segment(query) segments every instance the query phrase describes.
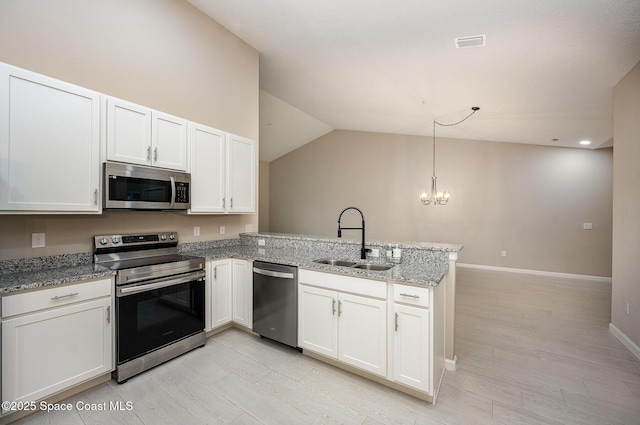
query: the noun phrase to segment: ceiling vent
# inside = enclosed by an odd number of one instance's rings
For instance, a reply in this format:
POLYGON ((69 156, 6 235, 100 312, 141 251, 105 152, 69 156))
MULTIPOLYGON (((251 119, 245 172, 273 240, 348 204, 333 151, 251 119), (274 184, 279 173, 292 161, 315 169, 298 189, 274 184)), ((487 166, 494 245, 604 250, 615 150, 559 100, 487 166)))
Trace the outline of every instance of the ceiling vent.
POLYGON ((455 39, 455 43, 457 48, 480 47, 484 47, 486 44, 486 35, 478 35, 476 36, 460 37, 455 39))

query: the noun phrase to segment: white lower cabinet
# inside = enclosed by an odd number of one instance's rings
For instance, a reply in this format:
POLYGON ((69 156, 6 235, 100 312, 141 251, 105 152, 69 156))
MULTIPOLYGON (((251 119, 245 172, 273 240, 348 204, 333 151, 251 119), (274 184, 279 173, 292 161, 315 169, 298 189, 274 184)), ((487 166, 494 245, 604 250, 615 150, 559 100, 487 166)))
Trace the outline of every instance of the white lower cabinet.
POLYGON ((444 367, 444 285, 432 286, 414 286, 301 269, 298 273, 298 344, 304 351, 335 360, 338 366, 354 365, 357 369, 386 378, 377 381, 435 403, 444 367))
POLYGON ((2 400, 26 402, 38 400, 113 370, 113 325, 114 310, 112 296, 113 280, 105 279, 27 293, 7 296, 2 299, 3 314, 2 327, 2 400))
POLYGON ((224 260, 210 261, 207 266, 207 278, 211 289, 209 298, 210 306, 207 310, 211 312, 211 319, 206 321, 210 330, 224 325, 232 321, 232 271, 230 258, 224 260))
POLYGON ((303 270, 299 270, 298 312, 299 316, 298 330, 298 342, 300 347, 337 360, 374 374, 387 377, 387 331, 386 282, 382 282, 303 270))
POLYGON ((232 259, 232 266, 233 318, 233 322, 239 324, 248 328, 252 328, 253 290, 253 286, 252 271, 251 267, 252 263, 246 260, 232 259))
POLYGON ((394 323, 393 346, 394 357, 393 366, 393 376, 395 381, 426 392, 431 392, 430 377, 431 362, 430 343, 430 330, 429 309, 421 308, 394 303, 394 323))
POLYGON ((209 329, 214 329, 232 322, 250 328, 252 327, 252 285, 251 262, 239 259, 225 259, 223 260, 209 261, 207 267, 207 277, 210 287, 210 295, 208 299, 210 318, 207 322, 209 329))

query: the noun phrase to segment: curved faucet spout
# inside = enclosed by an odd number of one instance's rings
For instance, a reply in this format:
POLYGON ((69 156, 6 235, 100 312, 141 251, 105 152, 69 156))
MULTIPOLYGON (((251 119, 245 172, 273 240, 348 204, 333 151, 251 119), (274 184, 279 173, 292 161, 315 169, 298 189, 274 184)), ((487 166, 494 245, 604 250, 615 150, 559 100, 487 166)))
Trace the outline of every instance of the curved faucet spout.
POLYGON ((365 248, 365 221, 364 216, 361 210, 356 207, 351 206, 343 209, 339 215, 338 222, 338 237, 340 238, 342 235, 342 230, 362 230, 362 238, 361 255, 361 259, 366 259, 366 253, 371 251, 365 248), (362 227, 341 227, 341 220, 342 216, 346 211, 351 209, 355 210, 360 213, 362 221, 362 227))

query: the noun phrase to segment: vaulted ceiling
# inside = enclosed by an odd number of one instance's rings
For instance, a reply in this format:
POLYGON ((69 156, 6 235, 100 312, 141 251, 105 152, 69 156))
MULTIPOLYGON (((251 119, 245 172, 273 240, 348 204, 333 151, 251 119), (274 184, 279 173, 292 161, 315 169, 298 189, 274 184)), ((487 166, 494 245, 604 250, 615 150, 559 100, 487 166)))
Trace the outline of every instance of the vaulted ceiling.
POLYGON ((539 0, 533 1, 483 0, 187 0, 260 52, 260 132, 261 160, 270 161, 334 129, 420 135, 432 135, 432 120, 445 123, 456 122, 469 113, 474 105, 481 110, 462 125, 436 128, 438 137, 454 137, 481 140, 574 147, 582 140, 591 140, 590 148, 611 146, 613 134, 612 90, 614 86, 640 59, 640 0, 539 0), (486 35, 486 46, 456 48, 456 37, 486 35))

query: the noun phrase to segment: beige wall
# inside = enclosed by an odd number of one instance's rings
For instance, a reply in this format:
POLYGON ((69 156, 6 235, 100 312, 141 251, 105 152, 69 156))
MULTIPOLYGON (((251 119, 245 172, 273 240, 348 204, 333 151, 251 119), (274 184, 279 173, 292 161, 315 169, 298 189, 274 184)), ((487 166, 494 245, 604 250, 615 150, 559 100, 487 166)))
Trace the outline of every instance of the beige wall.
POLYGON ((640 95, 640 62, 614 87, 614 138, 615 148, 614 153, 613 248, 612 323, 634 342, 638 346, 640 346, 640 178, 640 95), (625 313, 625 301, 630 303, 630 314, 625 313))
MULTIPOLYGON (((258 140, 259 77, 258 72, 258 52, 185 1, 179 0, 1 0, 0 5, 0 61, 14 65, 253 139, 258 140)), ((92 235, 102 233, 124 233, 137 230, 174 229, 179 231, 183 240, 204 240, 235 236, 250 223, 255 230, 258 225, 258 215, 214 216, 191 216, 163 212, 137 213, 109 213, 99 216, 0 216, 0 259, 17 258, 92 250, 92 235), (30 232, 46 232, 47 249, 31 249, 30 232), (201 237, 193 237, 193 228, 201 225, 201 237), (226 225, 226 236, 219 236, 219 225, 226 225)))
POLYGON ((259 221, 258 230, 261 232, 269 232, 269 181, 270 179, 269 174, 270 164, 262 160, 259 164, 260 181, 259 186, 259 221))
MULTIPOLYGON (((418 199, 420 189, 429 187, 431 172, 431 137, 426 137, 347 131, 334 131, 270 163, 270 231, 336 236, 338 215, 344 207, 352 205, 361 208, 365 214, 368 240, 426 241, 465 244, 458 261, 464 263, 607 277, 611 276, 612 192, 612 151, 558 148, 516 144, 438 138, 437 172, 439 187, 452 191, 452 199, 447 206, 423 206, 418 199), (593 222, 593 230, 583 230, 583 222, 593 222), (503 250, 507 251, 507 257, 500 256, 503 250)), ((358 214, 346 213, 342 224, 359 225, 358 214)), ((343 232, 343 237, 359 239, 359 231, 343 232)))

